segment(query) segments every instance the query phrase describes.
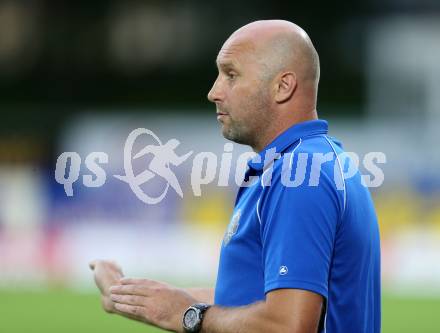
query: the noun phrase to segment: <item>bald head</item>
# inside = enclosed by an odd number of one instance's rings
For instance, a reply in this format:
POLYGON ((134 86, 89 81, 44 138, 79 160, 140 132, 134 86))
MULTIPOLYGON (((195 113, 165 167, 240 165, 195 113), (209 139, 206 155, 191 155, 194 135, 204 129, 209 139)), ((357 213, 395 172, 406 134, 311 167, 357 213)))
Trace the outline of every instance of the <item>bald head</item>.
POLYGON ((304 30, 294 23, 282 20, 265 20, 263 21, 256 21, 242 27, 233 33, 226 42, 224 46, 231 46, 235 44, 247 44, 249 49, 255 58, 262 66, 262 72, 263 78, 271 79, 282 71, 291 71, 295 73, 298 81, 303 84, 310 84, 317 87, 319 79, 320 72, 318 55, 308 35, 304 30))
POLYGON ((301 28, 290 22, 279 20, 269 20, 252 22, 236 31, 229 37, 220 50, 216 61, 219 74, 213 86, 208 94, 208 99, 216 104, 218 117, 221 124, 223 134, 226 138, 236 142, 250 145, 257 152, 283 131, 294 124, 317 118, 316 104, 319 75, 319 61, 318 56, 309 37, 301 28))

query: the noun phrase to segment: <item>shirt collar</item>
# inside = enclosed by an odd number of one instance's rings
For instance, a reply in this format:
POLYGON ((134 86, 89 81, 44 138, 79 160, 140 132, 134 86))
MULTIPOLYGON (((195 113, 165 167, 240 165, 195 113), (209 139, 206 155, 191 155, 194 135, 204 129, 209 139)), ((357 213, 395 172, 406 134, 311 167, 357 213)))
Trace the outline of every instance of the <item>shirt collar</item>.
MULTIPOLYGON (((292 144, 301 138, 308 136, 323 134, 327 134, 328 130, 328 123, 324 120, 310 120, 293 125, 278 136, 253 158, 248 163, 249 168, 258 171, 263 170, 267 165, 273 161, 273 158, 266 158, 266 153, 270 150, 274 150, 275 153, 281 153, 292 144)), ((267 156, 273 156, 269 152, 267 156)))

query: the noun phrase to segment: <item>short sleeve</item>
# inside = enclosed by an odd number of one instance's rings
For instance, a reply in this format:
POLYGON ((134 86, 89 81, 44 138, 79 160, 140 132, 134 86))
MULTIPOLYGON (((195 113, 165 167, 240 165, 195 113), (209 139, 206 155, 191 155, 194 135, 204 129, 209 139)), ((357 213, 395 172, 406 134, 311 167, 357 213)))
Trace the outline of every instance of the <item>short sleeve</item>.
POLYGON ((330 179, 323 174, 318 186, 309 186, 306 182, 298 187, 287 187, 282 185, 280 179, 264 190, 260 209, 261 223, 261 238, 263 250, 263 260, 265 283, 265 293, 275 289, 287 288, 308 290, 319 294, 327 298, 328 294, 328 280, 334 244, 336 229, 340 216, 340 202, 338 191, 332 183, 330 179))

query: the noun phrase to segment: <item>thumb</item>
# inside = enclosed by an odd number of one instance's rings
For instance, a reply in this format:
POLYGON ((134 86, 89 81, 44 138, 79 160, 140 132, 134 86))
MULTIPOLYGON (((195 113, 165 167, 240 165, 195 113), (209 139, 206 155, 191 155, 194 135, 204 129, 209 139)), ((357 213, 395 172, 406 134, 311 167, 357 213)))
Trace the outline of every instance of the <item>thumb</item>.
POLYGON ((89 268, 92 270, 94 270, 96 265, 96 260, 94 260, 89 263, 89 268))

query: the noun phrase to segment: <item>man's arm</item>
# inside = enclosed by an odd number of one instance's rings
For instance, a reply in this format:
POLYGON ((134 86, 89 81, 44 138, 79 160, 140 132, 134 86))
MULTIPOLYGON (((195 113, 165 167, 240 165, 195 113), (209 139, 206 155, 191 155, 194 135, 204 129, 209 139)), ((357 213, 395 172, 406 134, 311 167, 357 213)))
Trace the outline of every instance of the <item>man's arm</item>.
MULTIPOLYGON (((242 307, 235 307, 225 308, 214 306, 207 310, 202 327, 202 332, 207 333, 248 333, 297 333, 317 333, 323 300, 322 296, 312 292, 295 289, 278 289, 268 293, 265 301, 242 307)), ((183 314, 188 307, 198 301, 183 290, 155 281, 143 279, 122 279, 121 284, 110 288, 110 298, 115 304, 115 308, 119 314, 159 327, 176 332, 183 332, 182 321, 183 314)))
POLYGON ((293 289, 278 289, 267 294, 266 301, 253 304, 249 306, 234 308, 222 308, 214 306, 207 311, 203 322, 202 329, 202 333, 227 333, 232 332, 273 333, 294 333, 298 332, 305 333, 317 333, 319 321, 321 315, 323 298, 319 295, 308 291, 293 289))

